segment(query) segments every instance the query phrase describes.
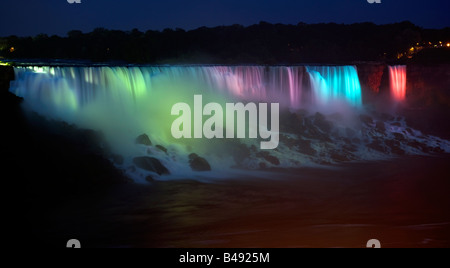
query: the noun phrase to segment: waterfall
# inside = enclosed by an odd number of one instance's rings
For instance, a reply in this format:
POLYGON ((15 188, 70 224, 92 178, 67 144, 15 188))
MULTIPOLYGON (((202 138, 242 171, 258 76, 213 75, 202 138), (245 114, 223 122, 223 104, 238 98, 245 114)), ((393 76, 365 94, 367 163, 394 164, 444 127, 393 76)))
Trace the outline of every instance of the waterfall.
POLYGON ((307 68, 310 77, 316 105, 329 105, 331 102, 344 100, 356 107, 362 105, 361 87, 356 67, 352 66, 311 66, 307 68))
POLYGON ((170 124, 174 119, 171 115, 171 107, 178 102, 192 103, 194 94, 202 94, 205 102, 256 102, 279 103, 283 109, 309 109, 330 111, 330 104, 335 101, 341 101, 355 107, 361 106, 361 90, 356 68, 352 66, 326 66, 322 67, 284 66, 155 66, 138 67, 15 67, 16 79, 11 86, 11 92, 25 99, 25 105, 34 111, 53 118, 91 128, 100 128, 106 132, 123 133, 120 137, 150 133, 162 142, 169 143, 174 142, 170 134, 170 124))
POLYGON ((16 81, 13 85, 12 90, 16 95, 23 97, 32 103, 55 108, 57 112, 63 107, 70 110, 75 110, 95 100, 102 99, 119 103, 123 106, 133 102, 142 95, 150 94, 156 90, 162 90, 169 96, 190 92, 220 95, 239 101, 250 101, 279 102, 286 107, 294 109, 325 105, 334 100, 343 100, 354 106, 361 106, 361 88, 355 66, 344 66, 305 67, 299 66, 286 67, 278 66, 271 67, 257 66, 164 66, 162 67, 28 67, 16 68, 16 81), (312 88, 305 87, 304 76, 306 72, 311 82, 312 88))
MULTIPOLYGON (((373 149, 373 142, 380 143, 378 125, 361 124, 359 114, 362 105, 360 84, 357 68, 353 66, 176 66, 114 67, 105 66, 101 67, 15 67, 15 81, 11 82, 10 92, 24 98, 23 107, 50 118, 67 122, 82 128, 100 131, 104 134, 111 154, 123 156, 124 161, 117 165, 129 176, 137 181, 145 181, 147 172, 135 167, 135 157, 151 156, 159 160, 171 173, 170 178, 226 177, 237 170, 232 167, 256 169, 273 166, 280 167, 295 167, 299 165, 330 163, 343 161, 380 159, 384 156, 401 152, 417 154, 417 148, 406 143, 387 143, 373 149), (264 105, 268 103, 279 103, 280 108, 286 110, 300 110, 296 117, 289 113, 281 113, 279 144, 276 150, 260 150, 261 139, 253 139, 246 135, 240 139, 175 139, 171 131, 172 124, 178 117, 172 115, 172 107, 180 102, 194 108, 191 118, 197 118, 200 123, 212 118, 201 113, 203 104, 214 103, 218 105, 254 102, 264 105), (213 173, 195 173, 189 165, 189 156, 192 152, 204 157, 212 167, 213 173), (153 146, 140 145, 135 143, 137 137, 144 133, 149 136, 153 146), (202 95, 202 104, 194 106, 195 95, 202 95)), ((401 133, 411 140, 426 144, 427 148, 438 147, 450 151, 448 142, 432 137, 424 137, 420 132, 408 130, 406 123, 395 117, 394 122, 385 122, 387 142, 397 138, 395 133, 401 133)), ((397 101, 405 98, 406 66, 393 66, 389 68, 392 95, 397 101)))
POLYGON ((394 100, 399 101, 403 101, 406 97, 406 66, 389 66, 389 70, 390 84, 391 94, 394 100))
MULTIPOLYGON (((176 118, 171 115, 171 107, 177 103, 183 102, 193 107, 193 97, 198 94, 202 95, 204 103, 214 102, 223 104, 227 103, 248 102, 279 103, 282 109, 309 109, 320 110, 326 108, 329 112, 331 102, 339 100, 357 108, 361 103, 361 93, 356 68, 349 66, 338 67, 270 66, 176 66, 110 67, 15 67, 16 78, 11 85, 10 92, 24 98, 24 107, 48 117, 74 124, 80 127, 102 131, 113 150, 128 159, 124 165, 132 165, 133 157, 147 155, 149 149, 134 145, 135 138, 144 133, 148 134, 154 144, 163 145, 169 149, 170 156, 156 151, 151 151, 167 166, 183 175, 191 171, 184 163, 191 152, 209 156, 213 166, 229 167, 235 165, 231 157, 233 148, 229 146, 229 141, 211 141, 204 139, 175 139, 171 133, 171 126, 176 118), (210 156, 218 153, 224 155, 226 159, 216 159, 210 156)), ((253 141, 239 140, 251 147, 253 141)))

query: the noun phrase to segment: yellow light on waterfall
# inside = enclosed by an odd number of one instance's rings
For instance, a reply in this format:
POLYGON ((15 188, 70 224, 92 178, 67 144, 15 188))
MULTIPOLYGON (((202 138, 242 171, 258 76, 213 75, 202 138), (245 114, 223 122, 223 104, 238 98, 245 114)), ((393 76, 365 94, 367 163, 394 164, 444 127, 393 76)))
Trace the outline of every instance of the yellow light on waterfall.
POLYGON ((446 43, 448 44, 445 46, 450 47, 450 43, 446 43))
POLYGON ((10 49, 10 53, 13 53, 15 51, 15 47, 11 47, 10 49))

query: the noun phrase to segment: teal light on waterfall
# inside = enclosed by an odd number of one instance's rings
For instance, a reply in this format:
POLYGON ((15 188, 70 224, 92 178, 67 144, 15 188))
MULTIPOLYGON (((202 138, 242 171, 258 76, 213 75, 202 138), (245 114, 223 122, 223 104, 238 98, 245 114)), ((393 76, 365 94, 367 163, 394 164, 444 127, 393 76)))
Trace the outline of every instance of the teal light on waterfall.
POLYGON ((330 102, 344 100, 352 105, 357 107, 362 105, 361 87, 356 67, 352 66, 310 66, 306 67, 310 77, 314 97, 319 105, 328 105, 330 102))

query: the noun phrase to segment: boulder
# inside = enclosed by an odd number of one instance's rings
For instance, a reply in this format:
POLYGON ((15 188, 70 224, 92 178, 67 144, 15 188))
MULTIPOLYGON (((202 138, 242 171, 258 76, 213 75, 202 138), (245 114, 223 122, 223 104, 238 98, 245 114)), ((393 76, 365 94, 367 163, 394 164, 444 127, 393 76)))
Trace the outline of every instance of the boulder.
POLYGON ((382 145, 384 144, 379 140, 374 140, 373 142, 367 145, 367 147, 368 147, 373 150, 384 153, 388 153, 386 152, 386 148, 382 145))
POLYGON ((327 120, 326 119, 324 115, 320 113, 316 113, 314 117, 314 124, 322 131, 327 133, 331 132, 333 126, 331 122, 327 120))
POLYGON ((305 116, 300 114, 294 113, 290 113, 288 114, 282 114, 280 118, 280 121, 284 122, 283 126, 283 130, 284 132, 293 133, 301 133, 304 131, 303 122, 305 116))
POLYGON ((405 136, 403 134, 399 133, 393 133, 394 136, 397 141, 403 141, 405 140, 405 136))
POLYGON ((398 155, 404 155, 407 153, 402 149, 401 148, 401 143, 397 140, 386 140, 385 143, 391 150, 391 153, 398 155))
POLYGON ((170 172, 158 159, 151 157, 137 157, 133 159, 133 162, 137 167, 148 171, 157 173, 159 175, 166 175, 170 174, 170 172))
POLYGON ((152 143, 150 139, 146 134, 143 134, 138 137, 137 136, 136 143, 137 144, 149 146, 153 145, 152 144, 152 143))
POLYGON ((409 146, 415 148, 419 150, 420 150, 425 153, 429 153, 430 151, 430 147, 426 146, 428 145, 423 144, 418 141, 411 141, 406 144, 409 146))
POLYGON ((360 118, 361 122, 367 125, 372 125, 373 123, 373 118, 367 115, 360 115, 360 118))
POLYGON ((379 132, 384 133, 386 130, 385 123, 381 121, 377 121, 376 124, 376 130, 379 132))
POLYGON ((197 171, 211 171, 211 167, 207 160, 201 157, 194 153, 190 155, 189 156, 189 163, 191 167, 192 170, 197 171))
POLYGON ((328 133, 323 131, 323 130, 318 129, 320 128, 314 124, 309 118, 304 119, 304 123, 305 131, 301 134, 305 137, 311 139, 318 140, 324 142, 332 142, 332 141, 329 136, 328 138, 328 133))
POLYGON ((331 153, 330 151, 330 157, 336 162, 348 162, 352 160, 352 155, 348 153, 336 151, 332 151, 331 153))
POLYGON ((314 156, 317 154, 317 151, 313 149, 311 145, 311 141, 307 140, 299 139, 297 145, 298 143, 298 150, 299 152, 307 155, 314 156))
POLYGON ((159 150, 167 154, 168 152, 168 150, 164 147, 160 145, 156 145, 155 147, 159 150))
POLYGON ((277 157, 270 155, 270 153, 265 151, 263 152, 261 152, 257 153, 257 157, 260 157, 265 159, 265 160, 273 165, 275 165, 277 166, 281 164, 279 159, 277 157))
POLYGON ((444 150, 439 147, 434 147, 430 150, 434 153, 445 153, 445 150, 444 150))

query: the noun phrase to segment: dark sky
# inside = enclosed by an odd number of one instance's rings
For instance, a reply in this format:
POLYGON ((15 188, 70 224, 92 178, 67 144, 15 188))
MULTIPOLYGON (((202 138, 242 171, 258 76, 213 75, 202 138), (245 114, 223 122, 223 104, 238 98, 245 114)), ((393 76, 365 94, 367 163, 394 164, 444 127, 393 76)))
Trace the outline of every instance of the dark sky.
POLYGON ((0 0, 0 36, 16 35, 20 36, 35 35, 40 33, 64 35, 70 30, 80 30, 88 32, 98 27, 104 27, 110 29, 129 30, 137 28, 143 31, 150 30, 161 30, 165 28, 182 28, 188 30, 204 26, 213 26, 237 24, 250 25, 264 21, 275 23, 296 24, 301 21, 307 23, 334 22, 338 23, 373 22, 379 24, 398 22, 408 20, 420 26, 427 28, 437 28, 450 27, 450 17, 448 13, 450 9, 450 0, 381 0, 382 4, 370 4, 365 0, 159 0, 81 0, 82 4, 70 4, 65 0, 0 0))

